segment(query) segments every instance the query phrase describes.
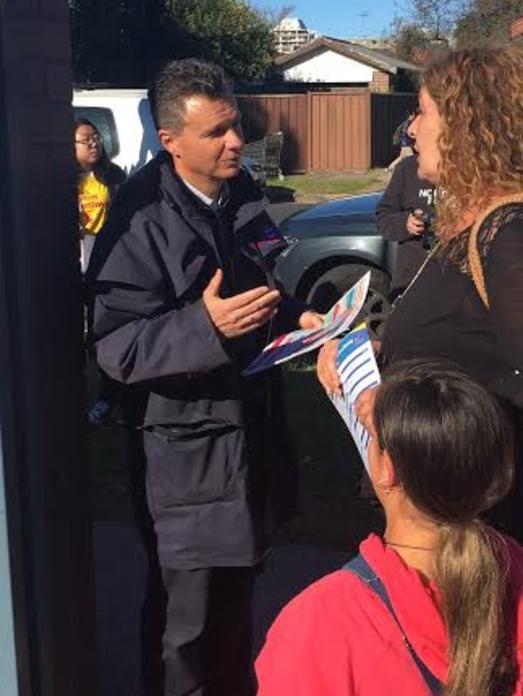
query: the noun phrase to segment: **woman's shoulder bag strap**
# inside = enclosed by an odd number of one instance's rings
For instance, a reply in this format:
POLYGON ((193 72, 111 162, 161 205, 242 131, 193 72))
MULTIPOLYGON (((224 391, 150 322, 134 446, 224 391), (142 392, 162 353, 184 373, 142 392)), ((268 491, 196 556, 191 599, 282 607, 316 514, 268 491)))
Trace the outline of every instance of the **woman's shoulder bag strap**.
POLYGON ((470 235, 468 249, 468 257, 470 269, 473 281, 483 303, 488 310, 489 307, 489 300, 486 288, 482 264, 478 246, 478 236, 482 225, 488 216, 498 208, 507 205, 514 203, 523 203, 523 193, 521 194, 515 194, 498 199, 487 208, 483 210, 474 223, 470 235))

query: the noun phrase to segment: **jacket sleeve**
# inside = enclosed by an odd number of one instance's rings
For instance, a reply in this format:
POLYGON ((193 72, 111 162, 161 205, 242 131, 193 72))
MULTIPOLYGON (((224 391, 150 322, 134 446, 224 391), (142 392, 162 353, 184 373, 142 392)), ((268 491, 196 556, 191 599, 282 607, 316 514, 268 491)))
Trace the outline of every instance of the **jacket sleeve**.
MULTIPOLYGON (((191 373, 205 373, 231 362, 200 298, 195 292, 193 299, 182 302, 177 297, 169 298, 160 257, 151 234, 152 223, 137 213, 122 227, 122 219, 115 214, 95 246, 93 271, 89 269, 93 278, 90 282, 93 319, 92 331, 98 362, 101 368, 116 380, 126 383, 138 383, 168 376, 191 373)), ((192 296, 190 287, 183 297, 192 296)))
POLYGON ((523 240, 523 221, 519 219, 508 223, 497 233, 487 257, 485 268, 485 281, 490 304, 489 314, 495 330, 498 345, 509 367, 506 377, 492 384, 492 388, 513 403, 523 413, 523 240))
POLYGON ((412 238, 406 228, 409 211, 405 211, 402 207, 402 192, 405 185, 402 167, 396 167, 393 173, 390 181, 376 210, 377 223, 379 234, 385 239, 389 241, 404 241, 412 238))

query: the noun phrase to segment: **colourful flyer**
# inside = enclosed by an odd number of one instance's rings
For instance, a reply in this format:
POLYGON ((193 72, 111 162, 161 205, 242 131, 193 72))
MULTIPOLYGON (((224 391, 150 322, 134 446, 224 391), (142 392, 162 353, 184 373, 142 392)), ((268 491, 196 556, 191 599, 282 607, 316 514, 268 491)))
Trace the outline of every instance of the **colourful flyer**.
POLYGON ((381 380, 379 371, 365 323, 349 333, 339 342, 337 362, 339 375, 342 385, 342 396, 332 395, 330 397, 347 426, 354 440, 367 471, 369 470, 368 451, 370 435, 356 416, 354 406, 359 396, 367 389, 377 386, 381 380))
POLYGON ((330 340, 349 330, 360 311, 367 295, 370 279, 370 270, 349 290, 336 303, 329 311, 325 317, 323 326, 318 329, 294 331, 280 336, 267 345, 262 352, 243 372, 244 376, 250 376, 313 350, 330 340))

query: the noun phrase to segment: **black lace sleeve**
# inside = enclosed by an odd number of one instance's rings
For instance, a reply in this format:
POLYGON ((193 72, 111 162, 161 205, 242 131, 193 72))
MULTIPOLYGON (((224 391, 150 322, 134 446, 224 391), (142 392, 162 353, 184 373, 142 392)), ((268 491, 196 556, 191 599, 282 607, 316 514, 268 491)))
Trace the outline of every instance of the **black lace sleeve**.
POLYGON ((490 302, 489 314, 495 330, 500 351, 511 368, 507 377, 492 386, 504 396, 514 403, 519 409, 523 409, 523 211, 505 224, 500 226, 490 246, 484 266, 486 286, 490 302))

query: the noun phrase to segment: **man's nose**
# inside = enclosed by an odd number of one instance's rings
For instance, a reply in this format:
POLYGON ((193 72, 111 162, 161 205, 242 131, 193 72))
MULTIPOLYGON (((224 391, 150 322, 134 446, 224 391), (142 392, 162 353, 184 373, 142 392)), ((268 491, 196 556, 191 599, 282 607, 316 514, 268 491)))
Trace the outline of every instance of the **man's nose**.
POLYGON ((227 134, 227 139, 226 144, 229 149, 237 151, 241 151, 243 147, 244 143, 244 139, 241 130, 235 128, 231 128, 227 134))

